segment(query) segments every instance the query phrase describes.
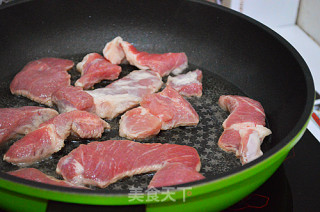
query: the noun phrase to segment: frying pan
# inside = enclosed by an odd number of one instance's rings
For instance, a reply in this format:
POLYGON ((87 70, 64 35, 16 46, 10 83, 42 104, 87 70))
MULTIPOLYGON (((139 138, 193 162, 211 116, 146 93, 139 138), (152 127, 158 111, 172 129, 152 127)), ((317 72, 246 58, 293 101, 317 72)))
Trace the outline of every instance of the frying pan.
MULTIPOLYGON (((204 95, 199 99, 188 99, 200 115, 200 124, 196 127, 177 128, 171 131, 164 131, 148 142, 176 143, 193 146, 198 150, 202 164, 201 172, 207 178, 197 182, 174 186, 169 191, 174 201, 168 198, 168 190, 160 189, 156 191, 157 199, 152 200, 147 192, 141 194, 143 201, 130 198, 129 193, 133 194, 128 185, 138 187, 146 186, 153 173, 125 179, 105 189, 79 189, 62 187, 33 182, 8 175, 6 171, 19 168, 1 161, 0 183, 1 207, 10 210, 49 210, 53 203, 69 205, 83 209, 97 207, 110 210, 119 209, 158 211, 162 210, 171 211, 220 210, 235 203, 253 191, 269 178, 281 164, 292 147, 296 144, 303 134, 309 121, 315 95, 312 77, 303 59, 293 47, 273 31, 248 17, 217 5, 201 1, 167 0, 104 1, 100 0, 57 0, 53 1, 23 1, 0 8, 0 70, 1 74, 0 107, 15 107, 38 104, 24 98, 11 95, 9 91, 9 85, 14 76, 27 62, 44 57, 55 57, 71 59, 78 63, 86 53, 101 52, 106 42, 119 35, 136 46, 138 50, 153 53, 176 52, 185 52, 189 60, 189 70, 197 68, 203 70, 204 95), (242 94, 259 101, 265 109, 268 127, 272 130, 272 135, 266 138, 262 146, 263 156, 252 162, 242 166, 233 154, 228 154, 217 148, 217 141, 223 130, 221 124, 228 114, 222 111, 217 105, 218 96, 223 94, 242 94)), ((49 159, 33 166, 55 177, 54 167, 59 158, 81 143, 91 142, 72 139, 66 142, 66 148, 49 159)), ((115 129, 106 134, 102 139, 117 139, 117 119, 110 122, 115 129)), ((78 76, 76 70, 71 71, 73 82, 78 76)), ((123 76, 133 68, 124 66, 123 76)), ((4 145, 1 149, 1 157, 8 147, 4 145)), ((105 86, 108 82, 104 82, 96 87, 105 86)))

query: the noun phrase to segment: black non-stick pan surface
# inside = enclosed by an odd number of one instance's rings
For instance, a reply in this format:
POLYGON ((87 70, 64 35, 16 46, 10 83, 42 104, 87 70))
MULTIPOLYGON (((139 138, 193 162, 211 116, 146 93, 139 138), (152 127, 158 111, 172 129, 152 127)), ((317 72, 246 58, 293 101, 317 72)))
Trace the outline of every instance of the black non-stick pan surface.
MULTIPOLYGON (((188 99, 200 116, 200 123, 195 127, 182 127, 162 132, 154 138, 142 141, 149 142, 171 143, 191 146, 197 149, 201 159, 202 167, 200 172, 207 178, 200 183, 208 182, 257 164, 283 147, 295 136, 308 120, 314 94, 312 79, 305 63, 291 46, 269 29, 242 15, 229 16, 235 12, 206 2, 179 0, 115 1, 91 0, 56 0, 54 1, 30 1, 0 10, 0 71, 1 75, 0 90, 0 107, 18 107, 28 105, 39 105, 26 98, 10 95, 9 85, 15 75, 30 61, 44 57, 56 57, 70 59, 77 63, 88 53, 95 52, 101 53, 105 44, 117 36, 135 45, 138 50, 152 53, 185 52, 189 60, 189 71, 198 68, 203 71, 203 97, 188 99), (226 153, 218 148, 217 142, 223 130, 222 123, 229 114, 220 109, 217 103, 219 95, 232 94, 245 95, 261 102, 266 112, 268 126, 273 134, 266 138, 262 146, 264 156, 243 167, 234 155, 226 153)), ((55 171, 58 160, 80 144, 89 142, 93 140, 81 140, 70 137, 65 142, 65 147, 50 158, 32 166, 52 176, 59 178, 55 171)), ((132 185, 146 187, 154 174, 150 173, 124 179, 104 189, 105 192, 117 193, 127 191, 132 185)), ((118 136, 118 118, 108 122, 113 126, 111 132, 106 132, 100 140, 125 139, 118 136)), ((0 160, 1 171, 5 173, 19 168, 0 160)), ((121 78, 136 68, 124 64, 121 78)), ((73 83, 79 76, 74 67, 71 73, 73 83)), ((1 148, 1 158, 11 143, 10 144, 1 148)), ((95 88, 107 85, 111 81, 104 81, 95 88)), ((102 189, 92 188, 98 192, 102 189)), ((8 175, 0 174, 8 179, 8 175)))

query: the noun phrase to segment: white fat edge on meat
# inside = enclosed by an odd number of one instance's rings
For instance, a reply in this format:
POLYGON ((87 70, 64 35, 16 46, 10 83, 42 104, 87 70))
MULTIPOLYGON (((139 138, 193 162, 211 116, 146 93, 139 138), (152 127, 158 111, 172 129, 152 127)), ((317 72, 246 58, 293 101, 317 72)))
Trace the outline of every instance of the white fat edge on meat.
MULTIPOLYGON (((36 113, 38 115, 32 115, 32 117, 31 122, 26 125, 20 127, 15 130, 15 133, 22 134, 27 134, 35 130, 39 127, 39 125, 48 120, 60 114, 56 111, 56 110, 48 108, 44 108, 42 109, 38 109, 36 113)), ((1 129, 0 131, 1 133, 1 129)))
POLYGON ((241 146, 239 150, 236 153, 236 155, 241 157, 241 160, 243 164, 250 162, 259 157, 263 154, 260 148, 264 138, 272 133, 271 130, 261 125, 257 125, 251 122, 244 122, 242 123, 234 124, 229 127, 228 129, 233 129, 239 131, 240 136, 241 138, 245 136, 248 130, 253 130, 253 131, 249 136, 248 140, 247 145, 246 147, 241 146), (244 152, 244 150, 245 149, 248 151, 244 152))
POLYGON ((111 62, 113 64, 121 64, 124 60, 126 56, 125 53, 122 48, 121 44, 123 41, 123 39, 119 36, 106 44, 103 50, 103 54, 105 58, 111 62))
POLYGON ((125 41, 124 42, 123 40, 121 44, 126 56, 127 61, 132 65, 133 65, 139 68, 140 69, 145 70, 150 68, 147 66, 145 66, 141 65, 137 59, 137 55, 141 52, 138 51, 138 54, 134 54, 129 50, 130 46, 131 46, 133 45, 125 41))
POLYGON ((85 85, 81 82, 79 81, 80 77, 75 83, 76 88, 77 87, 79 87, 83 88, 85 85))
POLYGON ((157 171, 163 168, 163 164, 155 164, 155 165, 140 167, 139 168, 128 171, 123 172, 116 175, 112 178, 108 180, 102 181, 101 179, 97 179, 93 180, 84 178, 83 175, 79 175, 79 176, 73 178, 72 182, 76 182, 77 184, 88 185, 95 185, 101 188, 104 188, 108 186, 113 183, 117 182, 117 181, 126 177, 130 177, 134 175, 151 172, 157 171))
POLYGON ((36 151, 34 155, 33 153, 33 157, 29 156, 25 159, 23 158, 19 158, 16 161, 14 157, 13 160, 5 154, 3 158, 6 161, 19 166, 22 167, 30 165, 36 162, 46 158, 50 156, 54 153, 60 151, 64 146, 64 139, 60 137, 56 134, 56 132, 55 128, 53 124, 49 124, 51 125, 46 125, 38 129, 40 129, 45 127, 46 128, 50 138, 51 143, 50 144, 51 148, 45 148, 47 149, 40 148, 36 149, 36 151))
POLYGON ((72 110, 77 110, 77 108, 70 104, 64 104, 59 101, 55 101, 55 103, 57 106, 60 113, 64 113, 74 111, 72 110))
POLYGON ((181 86, 186 85, 193 83, 200 83, 197 79, 197 73, 195 72, 188 72, 188 73, 174 77, 169 76, 167 81, 167 85, 170 82, 177 86, 181 86))
MULTIPOLYGON (((244 101, 249 105, 253 107, 254 107, 254 109, 260 113, 264 116, 265 116, 265 114, 263 110, 262 110, 254 104, 247 100, 243 98, 241 99, 244 101)), ((260 104, 259 101, 258 103, 260 104)))
POLYGON ((84 168, 82 164, 75 159, 72 158, 73 162, 72 160, 72 165, 76 174, 76 175, 72 180, 73 183, 78 184, 82 184, 83 178, 84 168))
POLYGON ((100 95, 92 94, 88 93, 93 96, 94 102, 96 109, 95 113, 100 117, 102 118, 106 118, 111 119, 130 108, 135 106, 138 105, 141 100, 141 98, 134 95, 127 94, 107 95, 102 94, 100 95), (109 106, 107 107, 107 109, 105 105, 109 106))
POLYGON ((126 177, 130 177, 134 175, 145 173, 158 171, 159 170, 164 167, 164 163, 160 163, 162 164, 157 164, 146 166, 141 167, 128 171, 126 171, 114 176, 113 178, 106 182, 105 183, 104 187, 105 187, 113 183, 117 182, 117 181, 126 177))
POLYGON ((122 79, 131 79, 129 80, 121 80, 121 79, 112 83, 118 85, 121 81, 121 85, 123 83, 128 83, 137 82, 141 80, 148 79, 157 80, 161 81, 161 77, 158 73, 150 71, 151 70, 135 70, 131 72, 129 74, 122 79))
POLYGON ((76 70, 77 68, 78 72, 80 72, 82 76, 83 68, 84 64, 86 63, 90 55, 94 53, 90 53, 86 55, 81 62, 79 62, 76 66, 76 70))
POLYGON ((153 115, 149 112, 150 111, 145 108, 141 107, 138 107, 141 109, 140 114, 141 115, 143 116, 144 115, 148 114, 153 115))
POLYGON ((90 91, 85 91, 91 95, 96 95, 100 93, 102 95, 111 95, 115 94, 118 95, 119 91, 127 91, 132 94, 132 90, 135 89, 146 89, 153 88, 154 90, 159 89, 160 89, 163 83, 159 74, 156 73, 156 74, 149 71, 138 70, 132 72, 128 75, 125 77, 126 81, 121 79, 114 82, 108 87, 108 86, 104 88, 100 88, 90 91), (147 79, 151 81, 153 80, 155 82, 145 86, 138 84, 139 80, 147 79), (113 88, 115 86, 118 88, 113 88))
POLYGON ((46 125, 43 127, 48 127, 48 132, 50 136, 51 145, 52 149, 50 152, 50 155, 61 150, 64 146, 64 141, 67 137, 69 135, 67 135, 64 137, 60 137, 57 133, 56 128, 54 124, 48 124, 50 125, 46 125))
POLYGON ((271 130, 261 125, 256 125, 255 123, 251 122, 244 122, 240 123, 234 124, 227 128, 230 129, 238 130, 245 129, 251 129, 256 130, 259 134, 259 138, 263 140, 264 138, 272 133, 271 130))
MULTIPOLYGON (((243 150, 245 149, 242 149, 241 156, 240 154, 242 164, 245 164, 254 160, 263 155, 263 153, 260 148, 260 141, 259 134, 257 131, 253 131, 249 136, 248 140, 247 145, 246 147, 242 147, 246 149, 246 151, 243 150)), ((241 138, 242 136, 242 130, 239 131, 241 138)))
POLYGON ((178 67, 173 70, 172 69, 172 73, 175 75, 178 75, 184 70, 188 67, 188 63, 186 60, 186 62, 182 64, 178 67))

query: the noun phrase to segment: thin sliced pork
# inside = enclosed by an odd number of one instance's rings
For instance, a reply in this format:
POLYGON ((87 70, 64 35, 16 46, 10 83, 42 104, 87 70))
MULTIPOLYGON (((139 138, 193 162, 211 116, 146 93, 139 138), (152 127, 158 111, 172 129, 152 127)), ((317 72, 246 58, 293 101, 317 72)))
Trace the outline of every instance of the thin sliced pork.
POLYGON ((120 64, 124 62, 125 58, 125 54, 120 43, 124 41, 123 40, 122 38, 118 36, 111 41, 106 44, 103 50, 103 53, 104 57, 112 63, 115 64, 120 64))
POLYGON ((162 79, 159 74, 146 70, 138 70, 130 72, 127 76, 115 81, 104 88, 101 88, 90 91, 85 91, 93 97, 95 106, 95 112, 99 117, 103 118, 112 119, 131 108, 137 106, 145 95, 153 93, 159 90, 163 84, 162 79))
POLYGON ((196 69, 185 74, 181 74, 177 76, 173 77, 169 76, 167 80, 167 84, 177 91, 182 95, 188 97, 194 96, 199 97, 203 96, 202 95, 202 82, 201 84, 202 76, 202 71, 198 69, 196 69))
POLYGON ((247 97, 230 95, 220 96, 218 104, 223 110, 231 112, 230 113, 230 114, 226 120, 224 121, 223 126, 226 129, 230 127, 231 125, 240 123, 245 122, 251 122, 257 125, 260 125, 265 126, 265 115, 264 110, 262 106, 259 102, 254 100, 247 97))
POLYGON ((71 86, 64 87, 59 89, 52 94, 52 100, 54 104, 58 107, 60 113, 69 112, 75 110, 81 110, 90 112, 94 112, 95 111, 95 107, 93 97, 84 91, 80 87, 76 87, 69 85, 71 86))
POLYGON ((110 125, 95 115, 85 111, 75 111, 64 113, 59 115, 40 125, 38 129, 28 134, 20 140, 14 143, 4 155, 4 160, 11 163, 22 166, 31 164, 46 158, 59 151, 64 145, 64 140, 71 134, 83 138, 100 138, 105 128, 109 130, 110 125))
POLYGON ((91 88, 95 84, 100 82, 103 80, 114 80, 118 78, 121 71, 121 67, 117 65, 111 63, 107 61, 104 57, 97 53, 90 53, 85 56, 81 62, 77 64, 77 70, 81 73, 81 77, 75 82, 75 86, 80 87, 84 88, 82 89, 87 89, 91 88))
POLYGON ((21 95, 39 103, 44 104, 49 106, 53 106, 51 98, 52 93, 58 89, 70 85, 70 80, 71 76, 66 72, 74 66, 73 61, 64 59, 54 58, 43 58, 28 63, 14 78, 10 85, 10 89, 12 94, 21 95))
POLYGON ((120 127, 119 128, 119 135, 126 138, 131 139, 143 139, 148 138, 152 136, 157 135, 160 131, 162 124, 159 118, 153 115, 146 109, 142 107, 138 107, 130 110, 126 112, 126 113, 122 115, 119 123, 120 127))
POLYGON ((228 96, 221 96, 219 99, 219 104, 221 108, 230 112, 230 114, 223 124, 224 129, 223 133, 219 139, 218 143, 219 147, 225 151, 235 153, 237 157, 239 157, 243 165, 254 160, 264 154, 263 153, 260 148, 261 145, 265 137, 271 134, 271 131, 265 127, 265 114, 263 109, 260 103, 247 97, 227 95, 228 96))
POLYGON ((49 176, 45 174, 39 170, 34 168, 23 168, 15 171, 7 172, 7 173, 11 175, 29 180, 47 184, 55 185, 60 186, 69 187, 82 188, 86 188, 86 187, 75 185, 69 182, 63 180, 59 180, 51 176, 49 176))
POLYGON ((40 124, 58 115, 58 112, 52 109, 34 106, 26 106, 18 108, 0 108, 0 144, 5 142, 12 138, 14 138, 18 135, 25 135, 37 129, 40 124))
MULTIPOLYGON (((194 148, 188 146, 169 144, 162 144, 158 143, 146 144, 125 140, 107 140, 109 141, 97 142, 92 142, 86 145, 81 145, 59 160, 56 170, 58 174, 61 174, 65 180, 78 185, 91 185, 103 188, 125 177, 133 176, 133 175, 155 171, 160 171, 170 163, 181 164, 190 169, 190 172, 199 172, 201 164, 199 156, 197 152, 194 148)), ((184 176, 179 183, 189 182, 196 179, 191 175, 191 179, 184 176)), ((177 179, 169 179, 165 183, 165 185, 173 185, 178 182, 177 179)), ((157 186, 162 186, 162 184, 158 182, 157 186)))
POLYGON ((203 175, 195 171, 191 168, 181 163, 167 163, 163 168, 156 172, 156 173, 152 179, 148 186, 149 188, 154 187, 160 187, 176 185, 191 182, 197 181, 205 178, 203 175))
POLYGON ((103 51, 104 57, 110 61, 115 64, 119 64, 126 59, 130 64, 135 66, 142 70, 149 69, 160 74, 160 76, 165 76, 171 73, 178 74, 182 72, 188 65, 188 61, 187 57, 185 53, 172 53, 156 54, 152 54, 145 52, 140 52, 131 44, 129 42, 123 41, 121 37, 117 37, 108 43, 107 43, 103 51))
POLYGON ((150 113, 158 117, 161 121, 162 125, 161 129, 166 130, 174 128, 180 126, 193 126, 197 125, 199 121, 199 117, 197 113, 190 103, 186 100, 175 90, 168 85, 164 90, 158 93, 152 94, 145 96, 141 102, 141 106, 149 110, 150 113))

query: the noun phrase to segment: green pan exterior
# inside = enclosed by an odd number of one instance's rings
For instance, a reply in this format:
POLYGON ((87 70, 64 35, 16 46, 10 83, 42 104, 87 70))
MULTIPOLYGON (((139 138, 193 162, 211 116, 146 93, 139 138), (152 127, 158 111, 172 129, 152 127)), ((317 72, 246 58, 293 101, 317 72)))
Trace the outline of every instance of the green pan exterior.
MULTIPOLYGON (((127 194, 121 195, 114 195, 79 193, 64 192, 57 190, 52 190, 29 186, 11 181, 0 179, 0 207, 7 210, 14 211, 45 211, 49 200, 73 203, 95 205, 125 205, 146 204, 147 211, 174 211, 216 211, 221 210, 230 206, 239 201, 252 192, 265 182, 277 169, 282 163, 293 146, 297 143, 304 133, 307 127, 310 117, 308 121, 294 138, 286 145, 274 154, 262 161, 244 170, 216 180, 197 185, 188 190, 174 190, 174 200, 168 199, 165 201, 147 201, 147 195, 143 196, 143 203, 137 200, 133 201, 127 194)), ((167 195, 164 193, 157 193, 158 200, 163 200, 167 195)))

